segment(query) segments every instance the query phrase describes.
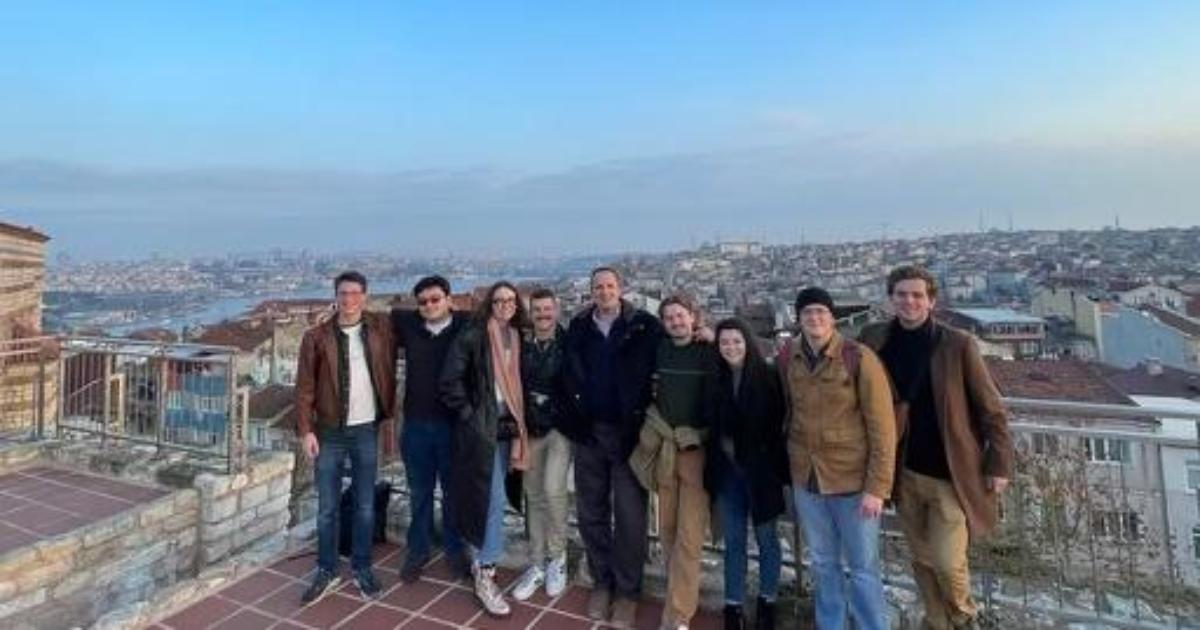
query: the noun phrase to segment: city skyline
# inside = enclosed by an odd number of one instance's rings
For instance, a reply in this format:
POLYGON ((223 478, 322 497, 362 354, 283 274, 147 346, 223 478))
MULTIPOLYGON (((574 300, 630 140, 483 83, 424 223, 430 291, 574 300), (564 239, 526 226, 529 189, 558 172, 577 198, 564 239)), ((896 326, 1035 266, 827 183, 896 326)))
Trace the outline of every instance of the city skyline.
POLYGON ((1192 165, 1200 163, 1200 46, 1187 28, 1200 18, 1200 7, 1186 2, 1125 5, 1072 2, 1023 11, 1002 5, 927 4, 919 10, 873 2, 850 8, 785 4, 729 7, 690 4, 587 8, 477 5, 459 13, 372 3, 353 12, 317 4, 257 5, 219 2, 188 6, 126 5, 100 8, 47 4, 13 7, 1 75, 10 87, 0 107, 0 219, 39 227, 53 236, 52 249, 80 258, 116 258, 160 252, 190 256, 275 247, 325 249, 331 226, 370 226, 338 232, 338 249, 405 250, 424 257, 454 250, 525 255, 673 250, 716 237, 825 242, 974 230, 979 226, 1030 229, 1099 228, 1121 217, 1122 227, 1180 226, 1194 222, 1199 198, 1192 165))

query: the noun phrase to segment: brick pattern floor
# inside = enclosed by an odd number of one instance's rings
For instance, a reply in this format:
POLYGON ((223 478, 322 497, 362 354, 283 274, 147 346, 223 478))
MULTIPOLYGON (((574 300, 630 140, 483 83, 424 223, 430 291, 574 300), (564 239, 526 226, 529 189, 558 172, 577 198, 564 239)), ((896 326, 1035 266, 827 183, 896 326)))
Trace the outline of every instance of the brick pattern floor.
POLYGON ((166 490, 133 484, 93 474, 45 466, 38 466, 0 476, 0 554, 95 523, 141 504, 150 502, 168 494, 166 490))
MULTIPOLYGON (((358 628, 371 630, 456 628, 565 630, 605 628, 586 618, 587 589, 574 585, 557 598, 549 599, 541 590, 527 602, 517 602, 509 597, 512 615, 502 621, 485 616, 467 582, 453 580, 444 559, 435 556, 419 581, 408 585, 400 582, 398 572, 403 552, 395 545, 377 545, 374 551, 376 574, 384 591, 374 602, 361 599, 343 562, 341 587, 314 603, 303 607, 299 601, 316 565, 313 553, 286 558, 254 573, 150 627, 155 630, 254 629, 358 628)), ((637 629, 657 629, 661 618, 662 602, 644 601, 639 605, 637 629)), ((717 614, 703 612, 694 619, 691 628, 702 630, 719 629, 722 622, 717 614)), ((507 593, 518 575, 513 571, 499 568, 497 580, 507 593)))

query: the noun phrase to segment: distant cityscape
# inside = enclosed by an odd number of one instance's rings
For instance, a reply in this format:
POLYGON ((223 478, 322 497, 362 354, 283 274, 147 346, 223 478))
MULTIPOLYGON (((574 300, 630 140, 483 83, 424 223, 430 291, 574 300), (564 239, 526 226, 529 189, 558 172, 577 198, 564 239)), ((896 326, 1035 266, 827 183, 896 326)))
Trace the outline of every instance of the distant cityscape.
POLYGON ((586 272, 596 264, 609 263, 621 267, 634 298, 650 304, 670 293, 682 290, 698 300, 712 319, 752 311, 783 329, 790 320, 789 306, 799 286, 825 286, 846 305, 883 306, 883 276, 896 264, 917 263, 928 267, 942 280, 941 306, 995 306, 1036 315, 1049 308, 1037 299, 1039 287, 1063 286, 1088 287, 1095 293, 1118 293, 1141 287, 1160 287, 1165 297, 1152 304, 1187 317, 1199 316, 1194 297, 1200 289, 1200 227, 1137 231, 1114 229, 1090 231, 987 231, 898 240, 878 240, 833 244, 766 245, 755 241, 723 241, 669 254, 493 260, 454 256, 437 259, 418 259, 386 254, 318 255, 280 251, 215 259, 177 260, 162 257, 122 262, 75 262, 61 257, 47 267, 45 325, 48 330, 128 333, 140 327, 162 327, 177 331, 185 326, 203 326, 238 317, 267 300, 328 298, 330 278, 348 267, 363 271, 371 280, 373 295, 405 294, 418 276, 436 272, 451 278, 457 291, 467 291, 504 277, 552 287, 570 304, 581 304, 587 295, 586 272))

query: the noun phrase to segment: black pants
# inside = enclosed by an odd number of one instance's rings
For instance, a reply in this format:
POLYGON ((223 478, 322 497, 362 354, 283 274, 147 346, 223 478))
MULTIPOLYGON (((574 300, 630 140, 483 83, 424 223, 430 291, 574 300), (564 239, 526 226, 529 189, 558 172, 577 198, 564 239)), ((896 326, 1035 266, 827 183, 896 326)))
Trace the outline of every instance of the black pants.
POLYGON ((647 493, 638 482, 623 454, 617 426, 597 423, 594 429, 595 443, 577 445, 575 453, 575 480, 578 526, 585 548, 595 588, 610 588, 616 595, 635 599, 639 596, 647 550, 647 493))

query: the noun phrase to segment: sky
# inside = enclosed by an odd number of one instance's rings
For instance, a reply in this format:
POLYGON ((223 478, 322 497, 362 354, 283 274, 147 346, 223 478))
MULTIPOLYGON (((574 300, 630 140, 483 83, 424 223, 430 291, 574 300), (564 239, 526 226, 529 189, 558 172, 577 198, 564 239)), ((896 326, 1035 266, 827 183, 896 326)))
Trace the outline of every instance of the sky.
POLYGON ((576 253, 677 249, 712 239, 751 238, 771 242, 858 240, 1000 227, 1093 228, 1119 221, 1127 228, 1200 224, 1200 2, 770 2, 449 3, 203 2, 46 2, 0 4, 0 220, 34 226, 52 236, 52 250, 80 258, 205 255, 276 248, 336 251, 369 249, 418 255, 576 253))

